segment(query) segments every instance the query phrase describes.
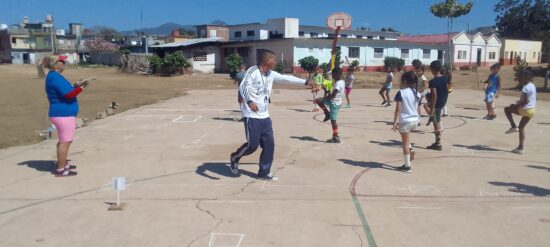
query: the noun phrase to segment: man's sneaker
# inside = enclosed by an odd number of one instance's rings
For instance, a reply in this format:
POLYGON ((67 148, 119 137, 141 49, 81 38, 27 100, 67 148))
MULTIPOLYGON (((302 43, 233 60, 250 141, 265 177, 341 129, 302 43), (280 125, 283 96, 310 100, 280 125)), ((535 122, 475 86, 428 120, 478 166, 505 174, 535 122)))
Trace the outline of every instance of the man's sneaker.
POLYGON ((384 104, 388 103, 385 99, 381 104, 382 105, 386 105, 384 104))
POLYGON ((332 138, 327 140, 327 143, 341 143, 340 139, 338 138, 340 137, 334 137, 332 138))
POLYGON ((384 106, 388 107, 391 106, 391 103, 389 102, 384 106))
POLYGON ((491 115, 493 116, 489 116, 488 120, 492 120, 496 119, 496 115, 491 115))
POLYGON ((512 127, 506 131, 505 134, 511 134, 519 131, 520 130, 516 127, 514 127, 516 128, 512 127))
POLYGON ((442 148, 441 144, 437 143, 433 143, 433 144, 427 147, 427 149, 435 150, 440 151, 442 151, 442 148))
POLYGON ((442 114, 442 117, 448 117, 450 115, 446 114, 442 114))
POLYGON ((257 177, 261 180, 265 180, 269 181, 276 182, 279 180, 278 177, 275 176, 271 173, 267 174, 269 175, 263 176, 259 176, 257 177))
POLYGON ((520 154, 524 154, 524 150, 522 149, 517 148, 511 151, 513 153, 520 154))
POLYGON ((489 115, 484 116, 482 119, 487 120, 489 120, 491 116, 489 115))
POLYGON ((411 168, 409 165, 409 167, 405 165, 401 165, 403 166, 397 168, 397 170, 404 172, 410 173, 411 172, 411 168))
POLYGON ((232 174, 236 176, 240 174, 239 173, 238 164, 239 160, 235 160, 235 153, 232 153, 230 156, 230 169, 232 174))
POLYGON ((329 119, 330 121, 330 114, 329 113, 325 113, 325 117, 323 121, 324 122, 328 121, 329 119))

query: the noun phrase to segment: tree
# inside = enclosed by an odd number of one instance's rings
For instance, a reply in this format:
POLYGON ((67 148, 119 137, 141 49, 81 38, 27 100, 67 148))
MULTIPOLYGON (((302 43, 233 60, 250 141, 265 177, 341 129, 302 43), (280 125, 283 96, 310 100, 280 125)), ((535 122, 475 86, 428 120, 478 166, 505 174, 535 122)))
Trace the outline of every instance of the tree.
POLYGON ((441 18, 447 18, 448 34, 448 42, 449 58, 448 63, 452 63, 452 54, 453 54, 451 42, 451 35, 453 20, 461 16, 466 15, 470 12, 473 6, 473 2, 469 1, 465 4, 460 4, 455 0, 445 0, 445 2, 437 3, 430 7, 430 12, 435 16, 441 18))
POLYGON ((232 78, 236 75, 239 70, 240 65, 244 63, 244 59, 237 53, 232 53, 226 58, 226 62, 228 69, 230 73, 230 77, 232 78))
POLYGON ((359 64, 359 61, 355 60, 350 63, 352 64, 349 64, 348 69, 348 71, 354 71, 358 68, 359 64))
POLYGON ((322 63, 320 66, 323 71, 323 73, 328 73, 330 70, 330 64, 328 63, 322 63))
POLYGON ((548 61, 550 67, 550 2, 542 0, 502 0, 497 4, 495 6, 495 12, 497 12, 496 23, 499 36, 520 39, 530 39, 543 41, 543 45, 542 52, 548 55, 548 61))
POLYGON ((314 73, 319 64, 319 60, 316 58, 312 56, 308 56, 298 60, 298 64, 299 64, 301 68, 308 72, 309 75, 308 78, 311 78, 311 74, 314 73))
POLYGON ((336 47, 335 58, 335 62, 334 66, 336 67, 340 67, 340 66, 343 62, 341 58, 341 47, 336 47))

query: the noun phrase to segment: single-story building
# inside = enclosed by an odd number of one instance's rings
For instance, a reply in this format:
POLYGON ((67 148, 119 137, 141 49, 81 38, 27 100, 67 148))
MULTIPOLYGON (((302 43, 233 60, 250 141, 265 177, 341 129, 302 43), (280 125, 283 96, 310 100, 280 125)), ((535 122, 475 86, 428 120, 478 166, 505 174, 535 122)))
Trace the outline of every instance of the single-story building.
POLYGON ((220 72, 223 63, 222 62, 220 54, 220 49, 218 45, 221 38, 219 37, 215 37, 211 38, 190 39, 180 42, 169 43, 160 45, 150 46, 150 51, 161 57, 163 57, 171 53, 178 51, 182 51, 187 59, 188 58, 192 64, 193 70, 206 73, 220 72))
MULTIPOLYGON (((500 56, 501 42, 497 36, 493 34, 488 36, 484 36, 480 33, 472 34, 471 35, 464 32, 452 33, 451 38, 452 63, 457 67, 462 66, 481 66, 485 67, 489 66, 500 61, 500 56)), ((398 41, 405 41, 431 44, 441 46, 445 54, 449 54, 449 47, 448 49, 449 38, 449 34, 440 34, 436 35, 399 36, 398 41)), ((448 55, 446 55, 441 59, 446 63, 448 59, 448 55)))
POLYGON ((516 64, 516 57, 519 57, 524 60, 528 63, 541 63, 542 55, 542 41, 528 40, 522 40, 506 38, 502 38, 502 46, 500 50, 500 57, 501 55, 500 63, 504 65, 512 65, 516 64))
MULTIPOLYGON (((385 57, 396 57, 404 59, 406 65, 410 65, 414 59, 420 59, 423 63, 428 64, 434 60, 441 60, 443 56, 443 46, 436 44, 432 44, 398 41, 361 39, 353 38, 341 38, 338 42, 338 46, 341 50, 342 68, 347 68, 349 62, 358 61, 360 68, 364 71, 377 71, 383 69, 385 57)), ((257 54, 259 50, 266 49, 274 51, 277 55, 279 60, 284 62, 286 65, 287 72, 304 72, 297 62, 301 59, 308 56, 312 56, 318 59, 320 63, 329 63, 331 58, 332 44, 332 39, 309 39, 298 38, 294 39, 278 39, 234 42, 230 42, 219 44, 222 49, 221 60, 224 61, 226 56, 232 53, 237 53, 243 57, 246 64, 250 66, 257 64, 257 54)), ((227 71, 224 63, 219 71, 227 71)))

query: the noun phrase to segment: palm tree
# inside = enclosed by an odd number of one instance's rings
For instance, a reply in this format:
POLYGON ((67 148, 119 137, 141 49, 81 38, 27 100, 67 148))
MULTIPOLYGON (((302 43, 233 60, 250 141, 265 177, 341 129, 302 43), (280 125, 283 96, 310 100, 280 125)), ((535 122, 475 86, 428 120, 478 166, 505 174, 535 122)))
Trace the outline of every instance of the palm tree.
POLYGON ((449 58, 448 62, 452 65, 452 61, 453 53, 451 43, 451 35, 453 20, 454 19, 464 15, 468 14, 473 6, 473 2, 469 1, 465 4, 460 4, 455 0, 446 0, 443 2, 434 4, 430 8, 430 12, 435 16, 441 18, 446 18, 448 26, 448 42, 449 58))

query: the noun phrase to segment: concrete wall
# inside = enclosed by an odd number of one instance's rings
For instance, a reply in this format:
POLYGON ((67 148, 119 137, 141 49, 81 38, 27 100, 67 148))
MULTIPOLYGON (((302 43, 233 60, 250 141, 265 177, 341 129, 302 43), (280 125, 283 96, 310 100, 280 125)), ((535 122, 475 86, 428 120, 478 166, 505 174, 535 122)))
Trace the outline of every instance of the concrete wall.
POLYGON ((115 66, 119 64, 121 54, 117 53, 90 53, 90 63, 95 64, 101 64, 111 66, 115 66))
POLYGON ((265 34, 269 32, 268 31, 267 28, 260 24, 250 24, 252 25, 247 25, 231 26, 229 29, 229 39, 233 41, 240 40, 264 40, 269 38, 269 36, 265 34), (247 31, 254 31, 254 36, 247 36, 247 31), (241 32, 241 37, 236 37, 235 34, 237 32, 241 32))
POLYGON ((199 47, 195 48, 185 49, 184 52, 185 57, 189 59, 192 64, 194 71, 205 73, 211 73, 218 72, 218 68, 220 68, 221 64, 221 59, 220 48, 213 46, 209 46, 205 47, 199 47), (206 54, 206 60, 202 59, 205 57, 198 55, 203 55, 201 54, 206 54))

